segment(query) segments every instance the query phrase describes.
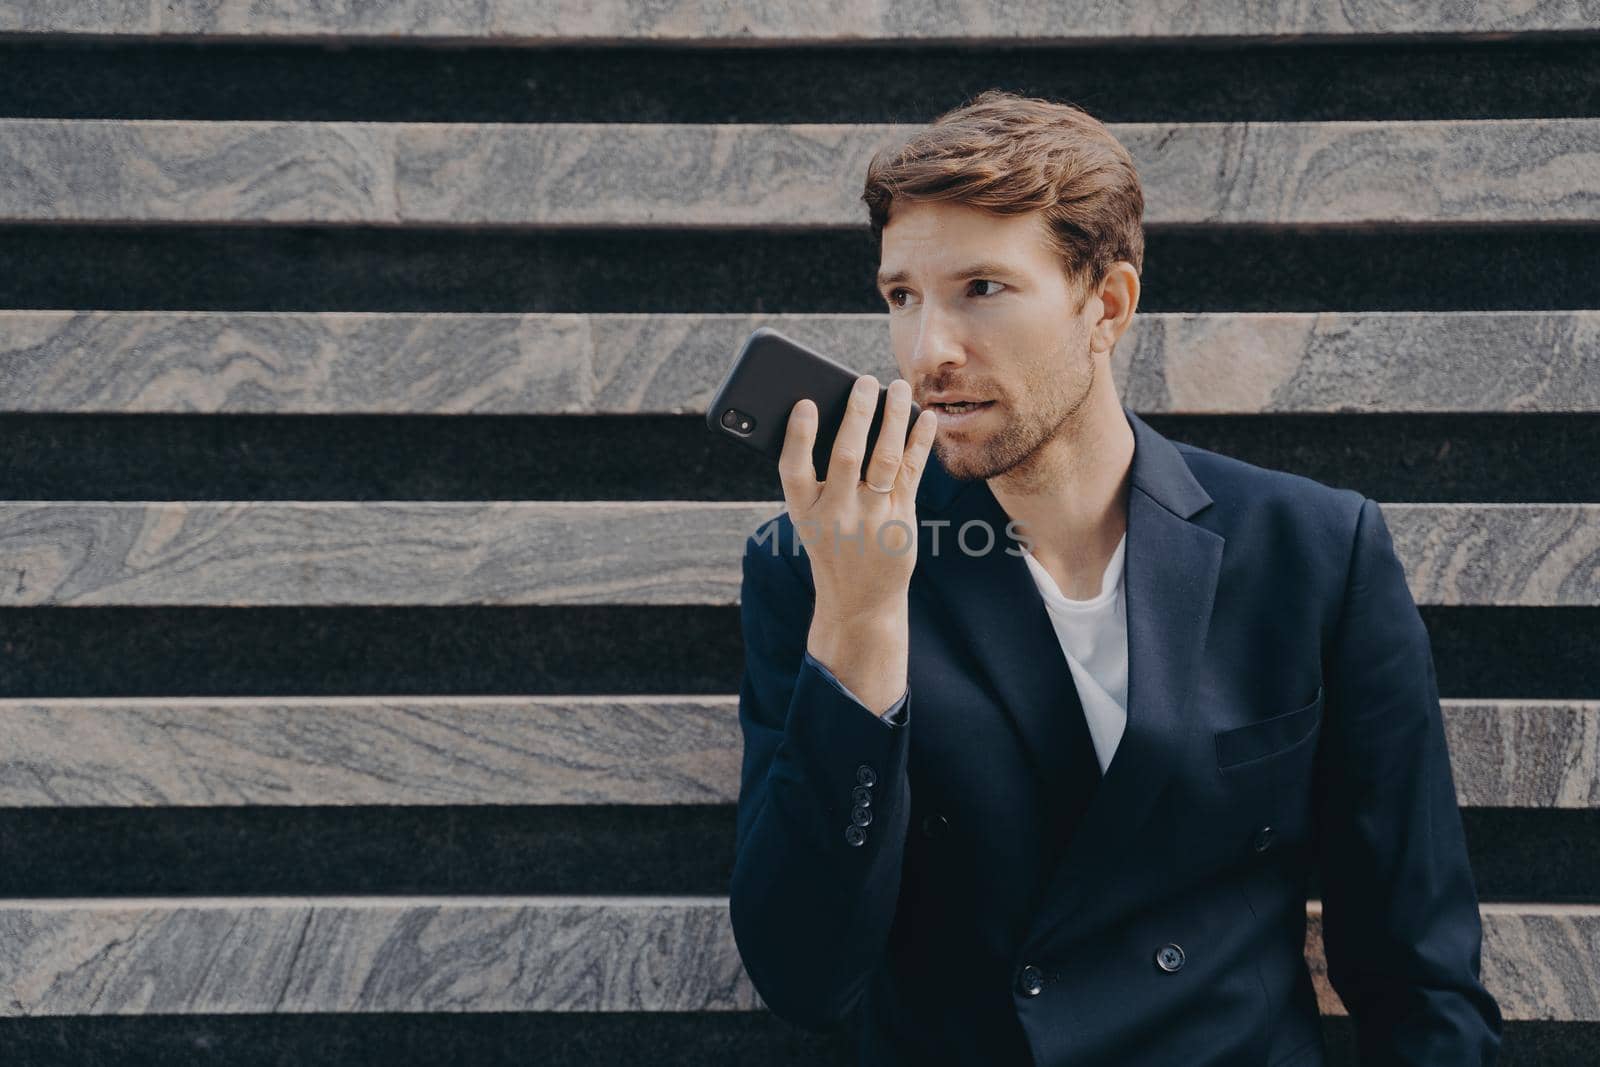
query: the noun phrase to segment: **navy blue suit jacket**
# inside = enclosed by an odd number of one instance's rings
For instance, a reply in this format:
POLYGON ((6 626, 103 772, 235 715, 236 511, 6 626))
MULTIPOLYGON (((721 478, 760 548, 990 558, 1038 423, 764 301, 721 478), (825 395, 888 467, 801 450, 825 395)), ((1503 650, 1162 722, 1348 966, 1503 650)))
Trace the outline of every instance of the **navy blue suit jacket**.
MULTIPOLYGON (((744 745, 729 917, 744 965, 764 1003, 783 1019, 814 1031, 853 1026, 862 1064, 1255 1065, 1313 1067, 1324 1062, 1320 1017, 1304 951, 1308 872, 1316 868, 1330 981, 1347 1005, 1365 1064, 1488 1065, 1496 1058, 1503 1022, 1495 1000, 1479 983, 1481 924, 1444 735, 1429 641, 1377 503, 1353 492, 1169 441, 1124 407, 1135 435, 1124 568, 1129 654, 1126 732, 1075 829, 1058 852, 1042 847, 1062 775, 1061 722, 1083 713, 1042 599, 985 481, 952 480, 932 456, 918 490, 919 555, 909 592, 909 673, 899 721, 883 720, 852 697, 805 650, 815 595, 808 560, 786 511, 760 527, 745 543, 741 616, 746 658, 738 711, 744 745), (957 546, 962 523, 981 519, 1000 537, 989 554, 970 554, 957 546)), ((981 529, 964 542, 973 553, 984 547, 981 529)))

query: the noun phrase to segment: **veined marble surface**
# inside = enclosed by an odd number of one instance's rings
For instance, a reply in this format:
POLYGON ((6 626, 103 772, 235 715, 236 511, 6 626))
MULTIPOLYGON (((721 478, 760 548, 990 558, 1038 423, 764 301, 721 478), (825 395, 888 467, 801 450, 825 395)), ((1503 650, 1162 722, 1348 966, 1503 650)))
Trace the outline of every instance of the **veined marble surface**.
MULTIPOLYGON (((430 224, 565 227, 862 227, 868 223, 860 186, 873 155, 899 147, 919 126, 871 124, 516 124, 28 119, 0 119, 0 221, 430 224)), ((1135 161, 1144 188, 1146 225, 1204 224, 1319 225, 1498 222, 1592 222, 1600 218, 1600 118, 1433 121, 1108 124, 1135 161)))
MULTIPOLYGON (((0 310, 0 412, 411 414, 704 414, 745 337, 766 325, 886 384, 898 375, 885 314, 523 314, 216 312, 0 310)), ((1600 411, 1600 310, 1486 312, 1136 313, 1112 355, 1112 372, 1122 401, 1141 414, 1527 413, 1600 411)))
POLYGON ((1018 5, 989 0, 896 3, 813 0, 803 3, 708 3, 703 0, 392 0, 380 4, 319 2, 315 0, 81 0, 53 5, 11 0, 0 5, 0 31, 200 37, 249 37, 450 39, 458 43, 665 42, 808 44, 841 41, 1092 41, 1211 37, 1296 40, 1426 34, 1504 35, 1557 30, 1593 30, 1600 17, 1583 0, 1480 0, 1469 5, 1433 0, 1398 4, 1388 0, 1344 0, 1336 4, 1264 3, 1259 0, 1166 0, 1158 6, 1133 0, 1098 0, 1094 5, 1050 0, 1018 5))
MULTIPOLYGON (((722 897, 455 898, 255 898, 0 900, 0 1013, 5 1016, 312 1012, 663 1011, 741 1011, 765 1006, 744 972, 722 897)), ((1485 904, 1480 908, 1484 924, 1483 979, 1508 1019, 1600 1020, 1600 905, 1485 904)), ((1344 1011, 1326 978, 1321 946, 1321 902, 1308 902, 1307 955, 1325 1015, 1344 1011)))
MULTIPOLYGON (((0 501, 0 606, 65 605, 153 605, 738 604, 746 538, 785 508, 783 502, 602 501, 392 502, 130 502, 0 501)), ((1416 603, 1443 605, 1600 606, 1600 504, 1386 504, 1381 507, 1416 603)))
POLYGON ((665 1011, 751 1010, 761 1005, 736 952, 724 898, 669 897, 521 898, 326 898, 105 899, 0 903, 0 1015, 57 1015, 309 1012, 665 1011))
MULTIPOLYGON (((738 798, 742 746, 735 695, 721 696, 342 698, 76 698, 0 700, 0 808, 373 805, 629 805, 734 804, 738 798)), ((1441 705, 1458 801, 1463 806, 1557 809, 1600 809, 1600 701, 1446 700, 1441 705)))
POLYGON ((341 698, 159 698, 0 700, 0 808, 43 806, 426 805, 651 805, 735 803, 738 795, 742 743, 737 720, 737 696, 637 696, 341 698))

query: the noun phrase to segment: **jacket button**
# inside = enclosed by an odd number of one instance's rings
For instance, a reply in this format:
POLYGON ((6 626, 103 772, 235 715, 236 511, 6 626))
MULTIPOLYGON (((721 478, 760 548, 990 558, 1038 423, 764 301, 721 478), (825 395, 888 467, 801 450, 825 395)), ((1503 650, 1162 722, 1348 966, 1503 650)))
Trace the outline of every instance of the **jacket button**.
POLYGON ((852 802, 857 806, 867 807, 871 805, 872 799, 872 792, 870 787, 864 786, 857 786, 852 789, 852 802))
POLYGON ((1275 833, 1271 825, 1262 827, 1255 833, 1253 845, 1256 852, 1265 852, 1272 844, 1275 838, 1275 833))
POLYGON ((852 809, 851 814, 851 820, 853 825, 864 827, 870 824, 873 817, 871 809, 867 807, 857 806, 852 809))
POLYGON ((858 766, 856 773, 856 780, 859 785, 866 786, 871 786, 877 783, 877 776, 873 768, 868 764, 865 763, 858 766))
POLYGON ((941 837, 948 824, 947 818, 937 813, 930 813, 922 817, 921 824, 921 829, 924 836, 931 839, 941 837))
POLYGON ((1162 970, 1171 973, 1178 971, 1183 966, 1185 959, 1184 953, 1180 946, 1168 943, 1158 950, 1155 955, 1155 961, 1162 970))
POLYGON ((1029 964, 1022 968, 1018 977, 1018 991, 1027 997, 1035 997, 1042 992, 1044 981, 1043 973, 1039 967, 1029 964))
POLYGON ((860 846, 865 842, 866 832, 862 827, 852 823, 845 828, 845 836, 847 841, 850 846, 860 846))

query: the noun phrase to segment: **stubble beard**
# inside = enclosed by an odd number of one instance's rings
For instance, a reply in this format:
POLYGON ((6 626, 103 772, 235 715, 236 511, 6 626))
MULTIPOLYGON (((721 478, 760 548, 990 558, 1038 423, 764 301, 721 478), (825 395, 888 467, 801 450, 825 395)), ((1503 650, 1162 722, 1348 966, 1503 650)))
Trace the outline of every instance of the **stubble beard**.
POLYGON ((936 436, 933 448, 936 457, 950 476, 958 480, 992 479, 1004 475, 1022 476, 1025 481, 1032 466, 1036 466, 1044 444, 1063 433, 1070 433, 1080 420, 1095 385, 1097 366, 1092 353, 1085 349, 1085 357, 1089 370, 1087 382, 1076 396, 1061 401, 1053 391, 1029 388, 1025 395, 1050 397, 1049 409, 1008 414, 998 400, 996 414, 1002 424, 978 441, 955 443, 943 435, 936 436))

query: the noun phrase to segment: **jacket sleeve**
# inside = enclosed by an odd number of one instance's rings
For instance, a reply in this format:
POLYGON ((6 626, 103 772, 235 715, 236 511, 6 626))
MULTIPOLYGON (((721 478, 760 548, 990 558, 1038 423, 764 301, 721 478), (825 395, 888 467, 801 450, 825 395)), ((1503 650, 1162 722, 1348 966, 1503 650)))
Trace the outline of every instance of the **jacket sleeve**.
POLYGON ((740 618, 746 657, 739 697, 739 719, 744 745, 737 815, 736 852, 729 897, 730 921, 744 966, 762 1000, 777 1015, 810 1031, 831 1029, 850 1015, 884 956, 898 899, 910 799, 906 768, 909 749, 910 685, 895 706, 901 722, 886 721, 860 702, 805 649, 815 594, 794 563, 753 538, 745 544, 740 618))
POLYGON ((1331 982, 1353 1019, 1362 1063, 1474 1067, 1496 1062, 1503 1024, 1497 1003, 1479 982, 1481 922, 1444 733, 1430 642, 1377 502, 1364 498, 1358 517, 1343 602, 1325 667, 1327 695, 1317 798, 1318 854, 1324 948, 1331 982))
MULTIPOLYGON (((847 687, 823 664, 807 650, 804 657, 804 666, 817 670, 836 688, 844 695, 859 704, 865 709, 867 707, 854 692, 847 687)), ((906 720, 909 692, 908 686, 905 693, 881 716, 885 721, 897 726, 902 725, 906 720)))

